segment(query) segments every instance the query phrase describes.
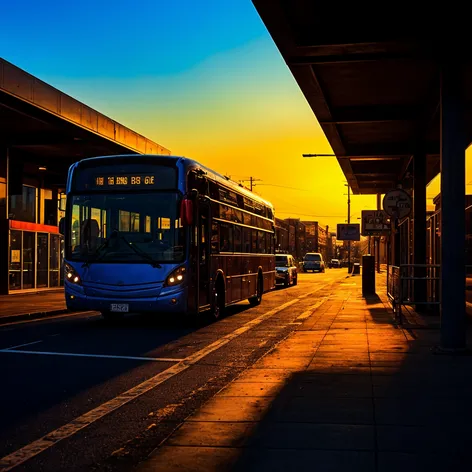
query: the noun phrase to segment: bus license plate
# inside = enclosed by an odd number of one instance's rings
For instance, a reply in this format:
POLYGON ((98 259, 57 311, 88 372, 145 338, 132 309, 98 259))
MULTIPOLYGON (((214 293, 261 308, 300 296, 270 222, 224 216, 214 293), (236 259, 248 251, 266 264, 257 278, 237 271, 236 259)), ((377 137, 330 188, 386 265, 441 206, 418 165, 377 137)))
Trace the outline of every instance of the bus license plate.
POLYGON ((129 310, 129 304, 111 304, 110 309, 111 312, 128 312, 129 310))

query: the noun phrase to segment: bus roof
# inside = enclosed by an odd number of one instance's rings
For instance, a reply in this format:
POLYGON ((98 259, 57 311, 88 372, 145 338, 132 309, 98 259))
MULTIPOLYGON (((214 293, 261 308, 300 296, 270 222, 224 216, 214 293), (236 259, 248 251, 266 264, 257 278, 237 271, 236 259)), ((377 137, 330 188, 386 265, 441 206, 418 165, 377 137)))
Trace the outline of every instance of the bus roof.
POLYGON ((273 205, 268 201, 246 188, 242 185, 230 179, 211 169, 192 159, 183 156, 148 154, 121 154, 119 155, 114 155, 100 156, 82 159, 71 166, 70 171, 84 163, 100 160, 106 161, 118 158, 131 158, 137 161, 142 158, 155 158, 173 161, 177 164, 179 161, 188 167, 195 168, 200 168, 205 171, 210 178, 211 179, 227 187, 272 209, 273 209, 273 205))

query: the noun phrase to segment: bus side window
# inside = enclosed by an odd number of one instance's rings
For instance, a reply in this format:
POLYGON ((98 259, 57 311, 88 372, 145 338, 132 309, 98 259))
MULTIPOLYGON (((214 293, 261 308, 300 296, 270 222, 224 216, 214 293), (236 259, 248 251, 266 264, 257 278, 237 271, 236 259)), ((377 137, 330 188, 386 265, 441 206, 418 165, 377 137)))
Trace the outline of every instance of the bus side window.
POLYGON ((251 238, 252 244, 251 251, 252 253, 256 253, 258 252, 257 241, 257 230, 253 230, 252 228, 251 233, 251 238))
POLYGON ((243 240, 243 246, 242 251, 245 253, 250 253, 251 251, 251 230, 247 228, 243 228, 242 232, 243 240))
POLYGON ((206 177, 200 172, 193 170, 188 175, 188 189, 196 189, 202 195, 209 195, 208 186, 208 181, 206 177))
POLYGON ((219 253, 219 238, 218 223, 216 222, 212 222, 211 229, 211 251, 214 255, 215 254, 219 253))
POLYGON ((228 224, 222 223, 220 225, 220 252, 233 252, 233 235, 232 226, 228 224))
POLYGON ((240 253, 241 251, 241 227, 237 226, 234 226, 234 252, 236 253, 240 253))
POLYGON ((272 254, 274 253, 273 249, 273 245, 272 243, 273 239, 273 235, 270 233, 265 233, 266 243, 266 252, 270 254, 272 254))
POLYGON ((261 231, 258 231, 258 249, 259 253, 266 253, 266 245, 265 232, 261 231))

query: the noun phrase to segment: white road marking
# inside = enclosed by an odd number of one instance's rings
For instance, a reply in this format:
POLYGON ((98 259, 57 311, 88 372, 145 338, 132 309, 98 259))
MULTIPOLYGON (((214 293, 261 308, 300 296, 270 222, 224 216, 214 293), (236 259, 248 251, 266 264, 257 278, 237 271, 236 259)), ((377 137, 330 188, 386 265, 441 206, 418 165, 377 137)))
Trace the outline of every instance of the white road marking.
POLYGON ((181 358, 177 359, 173 358, 158 358, 146 357, 124 356, 111 355, 93 354, 72 353, 58 352, 39 351, 17 350, 11 350, 15 348, 9 348, 7 349, 0 349, 0 353, 19 354, 42 355, 49 355, 69 357, 76 357, 99 358, 119 359, 136 360, 152 361, 167 362, 180 362, 185 360, 181 358))
POLYGON ((295 322, 297 322, 305 320, 311 316, 315 310, 319 308, 322 304, 326 302, 327 298, 325 297, 319 301, 315 304, 310 307, 304 312, 295 319, 295 322))
POLYGON ((18 348, 43 342, 44 341, 40 340, 38 341, 32 342, 18 345, 7 348, 1 349, 0 352, 6 352, 10 350, 18 348))
POLYGON ((265 320, 325 287, 325 284, 310 292, 294 299, 251 320, 241 327, 214 342, 167 369, 94 409, 80 416, 69 423, 55 430, 39 439, 0 459, 0 471, 5 472, 10 470, 55 445, 60 441, 73 435, 98 420, 158 386, 167 380, 189 368, 200 360, 228 343, 235 338, 261 323, 265 320))
POLYGON ((0 324, 0 330, 7 326, 17 325, 29 323, 35 323, 58 319, 68 317, 81 316, 85 315, 89 315, 89 317, 101 316, 101 314, 97 312, 91 311, 84 312, 75 312, 62 315, 47 316, 30 320, 13 321, 8 323, 4 323, 0 324))

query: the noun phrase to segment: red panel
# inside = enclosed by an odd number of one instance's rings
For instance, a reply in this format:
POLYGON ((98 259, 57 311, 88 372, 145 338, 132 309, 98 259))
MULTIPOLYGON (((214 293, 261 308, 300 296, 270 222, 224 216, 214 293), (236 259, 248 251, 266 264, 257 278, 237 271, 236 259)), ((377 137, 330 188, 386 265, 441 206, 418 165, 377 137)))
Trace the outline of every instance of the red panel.
POLYGON ((26 230, 27 231, 42 232, 58 234, 60 229, 56 226, 54 226, 27 222, 12 220, 10 220, 10 229, 26 230))

